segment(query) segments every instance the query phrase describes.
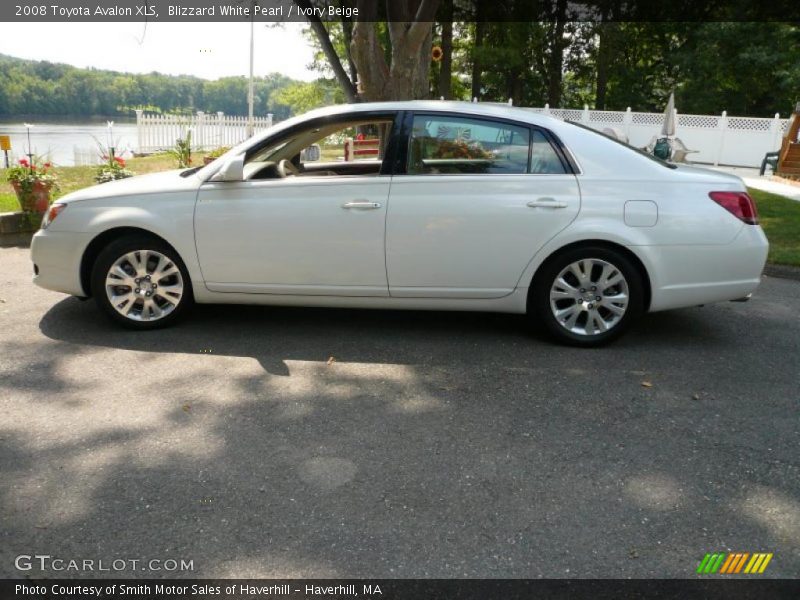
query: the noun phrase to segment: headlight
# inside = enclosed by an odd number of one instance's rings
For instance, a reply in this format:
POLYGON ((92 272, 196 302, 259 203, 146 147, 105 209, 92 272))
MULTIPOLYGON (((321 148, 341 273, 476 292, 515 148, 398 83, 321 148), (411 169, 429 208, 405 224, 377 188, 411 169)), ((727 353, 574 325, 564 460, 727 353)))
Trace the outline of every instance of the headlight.
POLYGON ((56 204, 52 204, 46 212, 42 220, 41 225, 41 229, 46 229, 66 207, 66 204, 54 203, 56 204))

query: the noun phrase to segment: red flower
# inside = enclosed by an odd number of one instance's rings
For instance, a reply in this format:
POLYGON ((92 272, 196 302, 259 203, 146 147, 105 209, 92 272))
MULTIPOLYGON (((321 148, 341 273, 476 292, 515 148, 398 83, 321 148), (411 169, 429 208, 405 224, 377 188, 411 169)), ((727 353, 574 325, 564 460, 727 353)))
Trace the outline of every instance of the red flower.
POLYGON ((45 162, 43 166, 45 168, 49 168, 53 165, 49 162, 45 162))
POLYGON ((26 167, 30 166, 28 160, 26 159, 19 159, 19 164, 26 167))
POLYGON ((125 162, 123 158, 114 156, 114 159, 119 165, 123 167, 125 166, 125 162))

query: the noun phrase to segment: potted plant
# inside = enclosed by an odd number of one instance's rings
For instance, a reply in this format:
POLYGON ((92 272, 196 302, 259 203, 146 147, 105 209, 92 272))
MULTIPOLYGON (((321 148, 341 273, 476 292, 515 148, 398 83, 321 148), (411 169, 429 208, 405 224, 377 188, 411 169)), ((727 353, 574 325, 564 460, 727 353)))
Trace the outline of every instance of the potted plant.
POLYGON ((51 192, 57 189, 57 179, 52 170, 52 165, 48 162, 40 163, 34 156, 29 159, 24 158, 19 160, 17 165, 8 169, 7 174, 7 179, 11 184, 15 191, 22 210, 29 213, 44 213, 49 208, 51 192))
POLYGON ((127 169, 125 161, 122 157, 103 155, 105 162, 99 166, 94 177, 95 182, 99 184, 121 179, 132 177, 134 174, 131 170, 127 169))
POLYGON ((175 146, 171 149, 167 152, 176 159, 179 169, 190 167, 192 163, 191 152, 191 147, 192 131, 190 129, 186 131, 185 137, 176 139, 175 146))
POLYGON ((221 146, 214 149, 207 154, 203 159, 205 165, 209 164, 227 152, 231 148, 228 146, 221 146))

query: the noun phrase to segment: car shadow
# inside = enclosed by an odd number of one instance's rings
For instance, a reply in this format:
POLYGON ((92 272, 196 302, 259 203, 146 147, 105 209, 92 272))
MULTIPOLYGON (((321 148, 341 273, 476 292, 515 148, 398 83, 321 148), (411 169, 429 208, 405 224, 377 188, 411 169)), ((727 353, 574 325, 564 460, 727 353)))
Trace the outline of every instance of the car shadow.
MULTIPOLYGON (((433 361, 440 365, 478 363, 490 358, 503 360, 507 366, 529 366, 531 356, 537 357, 538 365, 587 351, 556 344, 538 327, 521 315, 490 313, 335 309, 225 305, 197 305, 187 319, 170 328, 143 332, 125 330, 108 321, 92 303, 68 298, 54 305, 40 320, 40 331, 49 338, 68 343, 146 352, 209 354, 255 358, 269 374, 289 375, 285 360, 326 361, 369 363, 417 364, 433 361)), ((718 328, 695 309, 646 315, 621 339, 603 349, 603 353, 612 356, 637 352, 644 347, 654 352, 702 342, 710 347, 727 342, 726 327, 718 328)))

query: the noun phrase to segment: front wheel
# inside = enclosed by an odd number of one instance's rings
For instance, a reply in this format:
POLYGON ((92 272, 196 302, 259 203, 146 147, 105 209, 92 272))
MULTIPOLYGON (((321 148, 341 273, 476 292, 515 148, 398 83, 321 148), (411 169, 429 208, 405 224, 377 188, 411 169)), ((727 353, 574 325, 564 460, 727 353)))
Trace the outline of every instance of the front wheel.
POLYGON ((587 347, 602 345, 620 336, 643 313, 644 299, 642 277, 628 258, 618 251, 603 247, 584 247, 567 251, 546 263, 536 277, 531 292, 530 307, 541 319, 548 331, 558 340, 571 345, 587 347))
POLYGON ((91 278, 92 293, 99 307, 115 322, 132 329, 151 329, 168 326, 177 320, 191 306, 193 299, 191 284, 185 265, 175 251, 164 243, 146 236, 130 236, 115 241, 101 251, 93 267, 91 278))

